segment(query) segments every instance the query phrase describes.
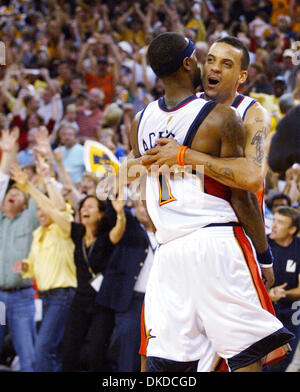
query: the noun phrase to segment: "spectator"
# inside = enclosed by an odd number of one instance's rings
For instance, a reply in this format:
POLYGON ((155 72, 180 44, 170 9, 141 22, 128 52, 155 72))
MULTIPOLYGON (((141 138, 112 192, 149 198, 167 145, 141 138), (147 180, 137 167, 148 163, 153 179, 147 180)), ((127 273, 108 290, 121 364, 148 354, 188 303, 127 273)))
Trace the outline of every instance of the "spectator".
POLYGON ((296 237, 300 227, 299 214, 295 209, 287 207, 279 207, 275 212, 274 220, 271 232, 268 239, 274 256, 274 261, 273 265, 275 280, 274 286, 270 289, 269 294, 274 304, 276 315, 286 328, 287 328, 295 335, 295 339, 290 342, 292 351, 286 359, 269 367, 269 371, 285 371, 290 362, 291 362, 299 340, 299 324, 292 319, 296 309, 293 304, 300 299, 300 238, 296 237))
POLYGON ((45 124, 47 124, 50 120, 51 119, 55 119, 55 121, 54 128, 60 121, 63 115, 63 108, 62 101, 59 94, 55 94, 50 88, 46 88, 43 92, 42 95, 42 99, 40 102, 40 106, 38 110, 38 115, 42 117, 45 124))
POLYGON ((71 65, 66 62, 62 61, 63 62, 60 62, 57 68, 58 76, 56 80, 58 81, 61 87, 61 95, 63 99, 71 93, 71 81, 73 76, 72 71, 70 66, 71 65))
POLYGON ((66 106, 66 110, 65 115, 59 125, 59 128, 66 125, 70 125, 74 128, 76 129, 77 133, 79 132, 79 128, 76 120, 77 118, 77 108, 76 104, 69 104, 66 106))
POLYGON ((257 93, 272 94, 272 87, 270 83, 268 82, 266 74, 265 74, 263 66, 259 63, 253 63, 249 65, 248 72, 248 77, 246 83, 243 87, 242 91, 244 95, 249 95, 251 91, 252 92, 257 93))
POLYGON ((103 102, 103 106, 112 102, 113 96, 113 87, 116 80, 118 79, 120 71, 120 56, 112 38, 108 35, 95 35, 89 39, 82 47, 79 54, 76 68, 78 73, 83 74, 86 84, 88 92, 89 91, 94 88, 100 88, 104 93, 103 102), (109 50, 113 52, 114 64, 113 73, 109 68, 108 54, 99 56, 95 59, 93 56, 93 49, 98 45, 106 44, 109 50), (89 66, 86 66, 85 61, 86 53, 89 53, 89 66))
MULTIPOLYGON (((136 372, 140 370, 139 345, 140 347, 140 320, 145 291, 148 278, 151 268, 154 254, 157 244, 154 235, 153 227, 147 212, 142 202, 136 201, 135 217, 130 208, 125 207, 126 219, 126 228, 123 237, 115 249, 109 262, 103 284, 96 298, 96 302, 111 309, 112 313, 112 321, 115 326, 115 337, 117 344, 118 357, 117 362, 117 371, 122 372, 136 372), (130 258, 131 262, 127 263, 130 258)), ((110 211, 111 219, 116 214, 112 211, 110 211)))
POLYGON ((100 128, 98 132, 98 139, 100 143, 101 143, 110 149, 120 161, 125 158, 126 154, 125 150, 118 144, 117 146, 115 143, 115 136, 114 132, 112 128, 100 128))
POLYGON ((93 88, 89 91, 88 98, 88 103, 87 108, 82 110, 78 111, 77 116, 77 121, 79 128, 79 137, 82 142, 88 139, 92 139, 97 140, 97 130, 99 123, 103 116, 103 112, 100 108, 102 104, 104 96, 103 91, 97 88, 93 88))
MULTIPOLYGON (((11 335, 13 344, 20 361, 20 369, 24 372, 32 372, 34 369, 35 356, 34 355, 34 344, 36 335, 34 293, 32 286, 32 280, 28 279, 24 279, 19 275, 14 274, 12 269, 15 261, 27 258, 30 250, 32 239, 32 233, 38 226, 38 222, 36 210, 36 206, 32 199, 28 200, 27 194, 14 185, 8 190, 4 199, 2 210, 0 214, 0 256, 1 264, 0 285, 0 300, 5 305, 7 322, 11 335)), ((0 347, 2 347, 5 331, 5 325, 0 325, 0 347)))
POLYGON ((85 170, 85 167, 83 153, 83 146, 78 143, 77 136, 77 130, 71 125, 65 125, 60 128, 59 133, 59 138, 61 147, 57 147, 61 150, 63 164, 71 177, 72 181, 75 185, 79 183, 85 170))
POLYGON ((272 87, 273 94, 258 93, 252 92, 250 93, 250 97, 257 99, 271 114, 272 112, 271 132, 275 131, 278 121, 283 117, 280 111, 279 106, 279 100, 281 96, 285 93, 287 85, 285 80, 282 76, 278 76, 273 80, 272 87))
POLYGON ((70 83, 70 90, 71 90, 69 94, 63 98, 63 103, 64 111, 68 105, 71 104, 75 104, 78 96, 79 96, 80 92, 81 94, 84 90, 84 85, 81 76, 77 75, 73 77, 70 83))
POLYGON ((289 93, 286 93, 281 96, 279 100, 279 106, 280 110, 283 115, 286 115, 287 112, 296 105, 296 103, 293 94, 289 93))
POLYGON ((60 226, 67 236, 71 237, 75 247, 74 257, 76 268, 78 286, 72 303, 63 338, 63 371, 77 371, 81 370, 80 361, 80 352, 85 339, 88 333, 92 334, 92 338, 89 353, 89 371, 101 371, 105 370, 106 363, 105 359, 107 348, 104 338, 108 315, 105 308, 95 304, 95 296, 97 292, 91 285, 90 279, 102 279, 105 274, 106 266, 114 245, 119 242, 123 234, 126 222, 123 209, 124 201, 116 200, 112 202, 117 215, 117 220, 113 227, 109 226, 105 213, 106 205, 93 196, 88 196, 81 202, 79 207, 80 223, 70 222, 58 209, 53 206, 52 202, 32 185, 18 168, 14 168, 13 173, 15 179, 34 197, 38 204, 51 219, 60 226))
POLYGON ((283 193, 276 193, 268 202, 267 200, 267 205, 270 211, 274 214, 278 207, 285 206, 291 207, 291 202, 290 197, 283 193))
POLYGON ((32 127, 34 128, 29 129, 27 136, 27 143, 28 143, 26 148, 18 152, 18 161, 19 165, 23 168, 30 165, 34 164, 35 159, 34 154, 34 148, 36 145, 35 135, 39 130, 40 129, 36 127, 32 127))
MULTIPOLYGON (((38 215, 40 226, 33 232, 33 240, 28 258, 18 261, 14 264, 13 271, 16 273, 21 274, 23 278, 35 278, 40 297, 42 300, 42 321, 39 327, 37 338, 35 344, 35 358, 36 360, 34 368, 36 372, 54 372, 61 371, 61 359, 60 352, 65 323, 67 319, 71 302, 73 298, 77 284, 73 252, 74 254, 74 246, 70 237, 55 223, 51 219, 41 208, 38 208, 38 215)), ((38 164, 40 172, 43 176, 44 183, 54 207, 64 211, 65 218, 72 221, 72 214, 70 209, 64 202, 63 198, 55 184, 51 179, 50 173, 43 161, 39 157, 38 164)), ((23 177, 26 178, 25 172, 23 177)))

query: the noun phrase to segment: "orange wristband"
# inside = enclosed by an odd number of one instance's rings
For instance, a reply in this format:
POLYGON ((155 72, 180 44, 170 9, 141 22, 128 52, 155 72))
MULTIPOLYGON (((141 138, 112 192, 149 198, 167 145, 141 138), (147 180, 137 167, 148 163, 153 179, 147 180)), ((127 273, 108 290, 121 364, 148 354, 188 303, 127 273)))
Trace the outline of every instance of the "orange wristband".
POLYGON ((184 166, 184 158, 185 152, 188 147, 186 146, 181 146, 179 150, 178 149, 177 157, 177 161, 178 165, 183 166, 184 166))

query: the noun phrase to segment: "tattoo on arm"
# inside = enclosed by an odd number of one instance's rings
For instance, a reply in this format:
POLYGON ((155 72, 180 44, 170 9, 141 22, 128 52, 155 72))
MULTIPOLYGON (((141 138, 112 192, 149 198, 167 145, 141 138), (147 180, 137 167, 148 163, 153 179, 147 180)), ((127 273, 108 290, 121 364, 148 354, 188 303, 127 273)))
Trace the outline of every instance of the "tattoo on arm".
POLYGON ((221 131, 222 139, 229 143, 230 143, 233 148, 237 147, 237 148, 244 145, 244 139, 243 124, 241 118, 237 117, 234 113, 230 113, 225 119, 221 131))
POLYGON ((267 132, 266 127, 261 127, 263 128, 258 131, 257 131, 253 138, 251 142, 251 145, 255 145, 256 149, 256 154, 254 158, 253 156, 253 161, 259 165, 262 165, 263 160, 265 156, 265 142, 267 134, 267 132))
POLYGON ((205 165, 210 171, 210 172, 214 173, 214 176, 220 178, 225 178, 233 182, 235 182, 234 171, 227 167, 216 170, 211 163, 206 162, 205 165))

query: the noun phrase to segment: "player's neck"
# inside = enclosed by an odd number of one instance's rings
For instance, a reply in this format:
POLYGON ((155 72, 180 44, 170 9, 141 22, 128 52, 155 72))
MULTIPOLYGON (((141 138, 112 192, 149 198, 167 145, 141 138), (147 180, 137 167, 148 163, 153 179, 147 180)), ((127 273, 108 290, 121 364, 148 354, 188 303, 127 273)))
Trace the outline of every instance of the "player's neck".
POLYGON ((230 94, 225 96, 220 96, 210 97, 205 94, 205 99, 209 100, 211 99, 219 103, 226 105, 231 106, 235 99, 239 94, 239 93, 235 91, 230 94))
POLYGON ((174 86, 170 87, 165 87, 164 102, 167 108, 171 109, 175 107, 183 101, 192 95, 196 93, 195 92, 194 90, 188 87, 184 88, 177 88, 177 86, 174 86))

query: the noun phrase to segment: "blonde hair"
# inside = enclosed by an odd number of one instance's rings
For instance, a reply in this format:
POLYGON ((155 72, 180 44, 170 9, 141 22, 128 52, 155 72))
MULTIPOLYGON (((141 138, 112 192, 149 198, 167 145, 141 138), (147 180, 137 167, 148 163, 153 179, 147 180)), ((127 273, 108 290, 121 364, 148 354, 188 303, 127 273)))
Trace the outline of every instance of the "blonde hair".
POLYGON ((94 182, 96 184, 98 184, 99 180, 99 179, 95 173, 89 172, 85 172, 84 174, 83 172, 82 179, 84 178, 88 178, 94 182))
POLYGON ((112 128, 106 127, 102 128, 100 127, 98 131, 98 135, 99 137, 102 136, 111 136, 113 139, 115 132, 114 134, 114 130, 112 128))
POLYGON ((111 104, 106 106, 106 107, 104 111, 103 122, 103 126, 106 127, 110 127, 118 124, 121 120, 123 114, 123 110, 115 103, 113 103, 111 104))

